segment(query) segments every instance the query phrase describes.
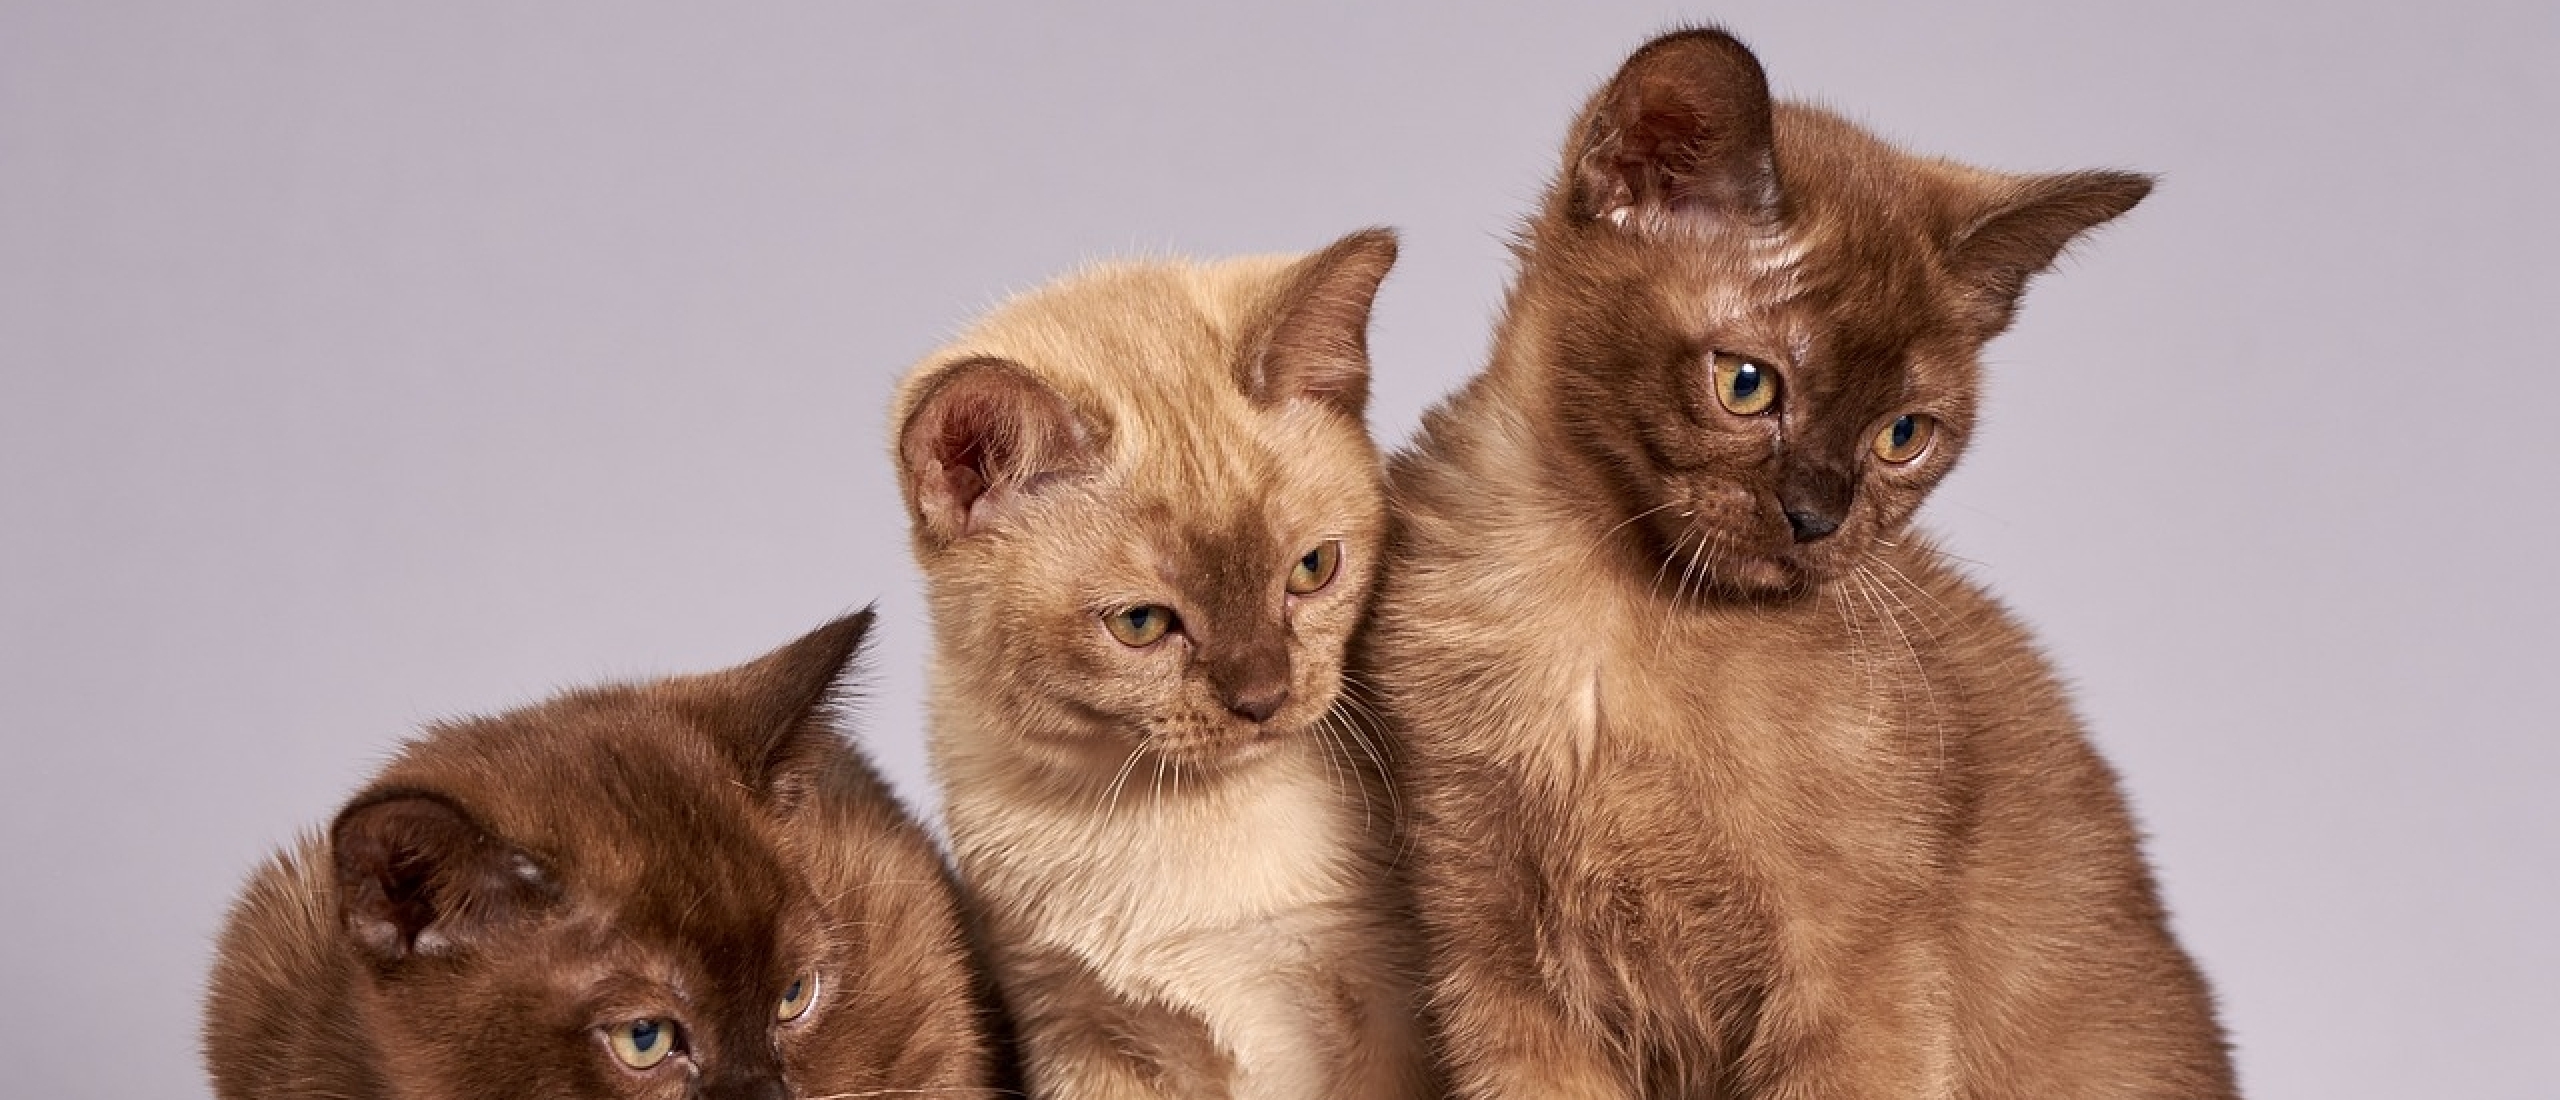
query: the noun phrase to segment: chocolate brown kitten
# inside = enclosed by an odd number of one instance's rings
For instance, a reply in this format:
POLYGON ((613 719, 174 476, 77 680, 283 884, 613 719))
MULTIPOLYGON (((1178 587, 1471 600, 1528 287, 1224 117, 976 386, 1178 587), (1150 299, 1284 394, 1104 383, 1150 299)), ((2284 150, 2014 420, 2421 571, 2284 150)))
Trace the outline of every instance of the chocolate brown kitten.
POLYGON ((2172 938, 2113 774, 2090 748, 2056 678, 2019 625, 1908 526, 1974 432, 1980 347, 2009 325, 2022 289, 2077 235, 2132 208, 2150 181, 2115 171, 2013 177, 1901 153, 1829 113, 1770 100, 1759 64, 1735 39, 1709 29, 1667 35, 1634 54, 1574 124, 1560 177, 1525 234, 1520 271, 1488 370, 1438 410, 1390 471, 1400 521, 1368 656, 1413 763, 1408 790, 1438 1032, 1459 1092, 1469 1097, 2213 1097, 2233 1094, 2232 1074, 2204 981, 2172 938))
POLYGON ((1396 255, 1391 235, 1369 230, 1308 256, 1113 265, 1078 274, 1011 301, 918 367, 899 392, 895 446, 935 625, 932 750, 957 865, 985 924, 1004 992, 1021 1025, 1026 1077, 1046 1097, 1404 1098, 1424 1089, 1409 934, 1386 889, 1388 805, 1366 736, 1339 714, 1343 646, 1366 612, 1385 520, 1381 462, 1361 423, 1367 395, 1366 330, 1372 297, 1396 255))
POLYGON ((994 1074, 986 1023, 954 895, 932 843, 833 726, 835 685, 856 653, 872 619, 868 611, 832 623, 760 660, 721 673, 578 691, 524 710, 431 728, 354 798, 327 831, 279 854, 250 880, 223 933, 208 996, 205 1044, 216 1093, 227 1100, 487 1100, 570 1097, 765 1100, 882 1095, 986 1096, 994 1074))

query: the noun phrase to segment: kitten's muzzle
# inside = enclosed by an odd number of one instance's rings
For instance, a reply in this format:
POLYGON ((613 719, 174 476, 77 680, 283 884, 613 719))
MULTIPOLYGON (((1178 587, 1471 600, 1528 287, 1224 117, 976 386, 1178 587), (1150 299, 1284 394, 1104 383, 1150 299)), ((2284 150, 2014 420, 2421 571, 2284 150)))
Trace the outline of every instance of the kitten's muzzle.
POLYGON ((1854 496, 1854 476, 1847 470, 1815 462, 1789 463, 1784 472, 1778 494, 1778 501, 1795 543, 1811 542, 1832 534, 1844 521, 1854 496))
POLYGON ((1230 714, 1256 724, 1266 722, 1289 700, 1292 668, 1286 638, 1277 629, 1263 629, 1223 643, 1213 641, 1202 644, 1200 659, 1215 696, 1230 714))
POLYGON ((1290 694, 1284 682, 1255 690, 1229 695, 1225 700, 1228 711, 1237 716, 1256 723, 1265 722, 1285 704, 1290 694))
POLYGON ((1841 523, 1840 516, 1790 508, 1783 511, 1795 542, 1802 543, 1811 542, 1827 536, 1837 530, 1841 523))

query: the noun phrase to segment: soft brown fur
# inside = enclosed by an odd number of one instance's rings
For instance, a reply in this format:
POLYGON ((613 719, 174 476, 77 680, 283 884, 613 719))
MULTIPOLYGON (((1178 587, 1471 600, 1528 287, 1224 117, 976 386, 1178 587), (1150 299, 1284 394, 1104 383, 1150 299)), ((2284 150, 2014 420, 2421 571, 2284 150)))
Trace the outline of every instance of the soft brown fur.
POLYGON ((505 1098, 796 1098, 989 1094, 997 1067, 955 895, 934 847, 832 725, 832 692, 871 620, 867 612, 838 621, 760 660, 722 673, 582 691, 492 718, 440 725, 409 745, 321 834, 281 853, 250 880, 223 933, 207 1004, 206 1049, 217 1095, 229 1100, 501 1100, 505 1098), (676 1019, 684 1048, 647 1073, 629 1069, 610 1052, 603 1030, 634 1019, 676 1019), (776 1001, 793 976, 816 973, 818 998, 798 1020, 776 1023, 776 1001))
POLYGON ((1389 811, 1372 748, 1343 712, 1342 650, 1368 605, 1385 523, 1381 464, 1360 420, 1367 393, 1366 325, 1372 296, 1395 256, 1392 236, 1370 230, 1307 257, 1099 267, 1012 301, 919 366, 903 386, 894 416, 896 447, 935 623, 932 748, 957 865, 986 923, 1003 988, 1021 1026, 1026 1074, 1035 1094, 1056 1097, 1402 1097, 1423 1088, 1408 934, 1389 908, 1383 870, 1389 811), (1183 625, 1152 644, 1132 647, 1106 632, 1105 617, 1137 604, 1173 607, 1183 625), (1340 569, 1322 590, 1290 596, 1283 583, 1299 557, 1328 538, 1342 544, 1340 569))
POLYGON ((1399 526, 1367 653, 1405 752, 1436 1027, 1456 1089, 1467 1097, 2222 1097, 2234 1092, 2205 983, 2171 936, 2113 774, 2085 741, 2063 690, 2020 626, 1906 525, 1973 428, 1980 346, 2007 326, 2019 292, 2075 235, 2132 207, 2149 181, 2120 172, 2014 177, 1902 154, 1827 112, 1770 102, 1756 60, 1720 31, 1670 34, 1636 53, 1575 124, 1561 177, 1523 240, 1520 271, 1488 370, 1429 417, 1415 447, 1390 466, 1399 526), (1707 366, 1714 350, 1769 363, 1781 379, 1776 411, 1741 417, 1717 402, 1707 366), (1867 451, 1879 430, 1915 410, 1943 422, 1930 450, 1903 467, 1867 451))

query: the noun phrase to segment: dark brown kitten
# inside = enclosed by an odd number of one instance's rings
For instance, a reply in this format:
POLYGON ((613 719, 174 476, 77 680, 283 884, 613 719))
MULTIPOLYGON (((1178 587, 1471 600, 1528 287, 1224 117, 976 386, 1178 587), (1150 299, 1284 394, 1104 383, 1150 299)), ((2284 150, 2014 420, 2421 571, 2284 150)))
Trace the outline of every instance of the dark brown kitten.
POLYGON ((414 742, 319 835, 278 856, 251 879, 223 934, 207 1001, 206 1052, 218 1096, 309 1100, 694 1097, 702 1100, 879 1095, 986 1095, 994 1069, 981 997, 953 893, 935 848, 833 726, 835 685, 857 653, 872 617, 868 611, 836 621, 757 661, 720 673, 580 691, 493 718, 439 725, 414 742))
POLYGON ((1822 110, 1771 102, 1758 62, 1734 39, 1712 30, 1671 34, 1636 52, 1575 124, 1560 178, 1525 236, 1521 270, 1489 369, 1439 410, 1391 472, 1399 529, 1365 663, 1410 754, 1417 890, 1432 954, 1434 1020, 1459 1092, 1470 1097, 2207 1097, 2232 1095, 2233 1077, 2204 983, 2171 936, 2113 775, 2085 741, 2064 692, 2019 625, 1906 526, 1972 434, 1981 346, 2008 325, 2023 287, 2077 235, 2132 208, 2150 181, 2118 172, 2012 177, 1901 153, 1822 110))

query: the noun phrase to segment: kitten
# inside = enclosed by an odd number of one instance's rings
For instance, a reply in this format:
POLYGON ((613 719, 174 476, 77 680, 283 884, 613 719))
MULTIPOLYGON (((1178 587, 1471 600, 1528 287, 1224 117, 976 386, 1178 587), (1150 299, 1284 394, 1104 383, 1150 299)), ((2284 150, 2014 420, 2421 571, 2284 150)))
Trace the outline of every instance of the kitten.
POLYGON ((1422 1088, 1406 924, 1390 911, 1382 840, 1390 828, 1374 750, 1337 707, 1344 642, 1366 611, 1385 521, 1380 458, 1363 429, 1371 298, 1396 256, 1393 235, 1373 229, 1303 258, 1112 265, 1069 278, 1010 302, 922 365, 901 386, 894 445, 935 623, 931 745, 957 867, 987 929, 997 974, 1020 1027, 1029 1087, 1047 1097, 1396 1097, 1422 1088))
POLYGON ((578 691, 524 710, 430 728, 345 807, 328 831, 278 855, 249 881, 221 938, 207 1003, 206 1051, 218 1097, 293 1100, 832 1097, 987 1094, 994 1075, 988 1024, 954 892, 930 840, 832 726, 834 684, 855 656, 872 618, 868 611, 836 621, 759 660, 721 673, 578 691))
POLYGON ((1907 526, 1974 431, 1980 346, 2009 325, 2022 289, 2077 235, 2132 208, 2151 183, 2121 172, 2012 177, 1901 153, 1827 112, 1771 101, 1757 60, 1722 31, 1666 35, 1635 53, 1579 117, 1557 182, 1530 226, 1490 367, 1437 410, 1391 470, 1398 529, 1363 666, 1373 668, 1409 765, 1419 912, 1426 929, 1436 1026, 1457 1091, 1469 1097, 1893 1097, 2232 1096, 2233 1077, 2204 982, 2170 934, 2114 776, 2084 739, 2061 686, 2020 625, 1907 526))

